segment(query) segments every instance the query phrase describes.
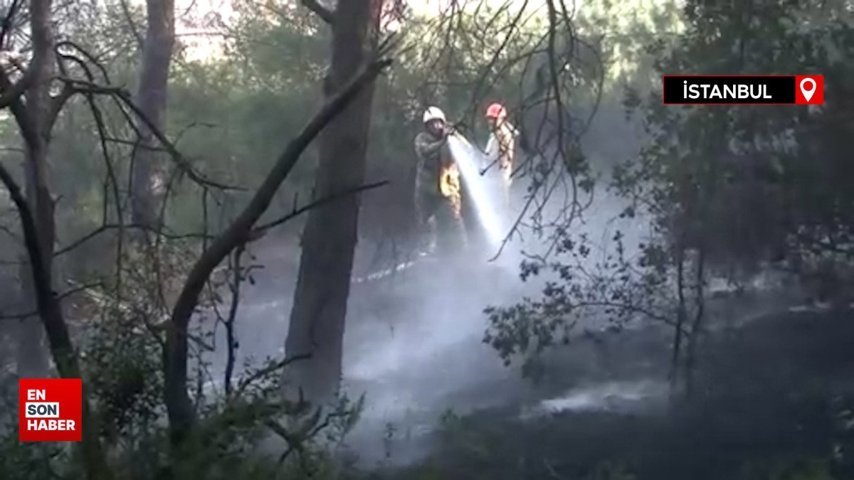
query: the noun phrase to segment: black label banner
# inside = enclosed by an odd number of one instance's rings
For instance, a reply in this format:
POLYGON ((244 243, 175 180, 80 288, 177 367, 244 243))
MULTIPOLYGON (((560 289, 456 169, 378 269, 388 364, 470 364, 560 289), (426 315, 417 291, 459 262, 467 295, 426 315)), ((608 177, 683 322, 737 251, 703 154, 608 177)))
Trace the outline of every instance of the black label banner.
POLYGON ((662 78, 663 104, 688 105, 727 104, 738 105, 796 105, 796 75, 767 76, 717 75, 702 76, 698 75, 664 75, 662 78))

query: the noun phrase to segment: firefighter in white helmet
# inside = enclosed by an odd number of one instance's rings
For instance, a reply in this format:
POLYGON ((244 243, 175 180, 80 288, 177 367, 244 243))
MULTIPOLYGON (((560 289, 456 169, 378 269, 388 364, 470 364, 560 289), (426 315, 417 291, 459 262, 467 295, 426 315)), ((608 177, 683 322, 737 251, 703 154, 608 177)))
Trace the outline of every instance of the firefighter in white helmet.
POLYGON ((424 130, 417 135, 414 142, 418 158, 415 187, 415 206, 420 225, 429 229, 436 238, 439 248, 445 252, 458 251, 465 243, 465 231, 461 214, 462 191, 459 171, 447 145, 447 137, 455 131, 447 123, 444 113, 438 107, 429 107, 422 115, 424 130))
POLYGON ((507 112, 504 106, 499 103, 491 103, 486 110, 485 117, 490 129, 490 134, 486 148, 486 155, 487 161, 490 166, 497 164, 501 177, 506 202, 509 206, 509 192, 512 181, 512 174, 515 167, 516 153, 516 137, 519 133, 507 119, 507 112))

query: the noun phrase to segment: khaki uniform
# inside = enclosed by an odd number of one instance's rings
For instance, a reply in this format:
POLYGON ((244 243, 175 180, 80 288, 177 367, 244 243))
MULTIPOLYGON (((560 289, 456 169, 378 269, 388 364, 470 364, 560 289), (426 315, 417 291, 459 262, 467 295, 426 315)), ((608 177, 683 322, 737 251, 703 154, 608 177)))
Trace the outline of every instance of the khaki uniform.
POLYGON ((422 226, 429 226, 432 219, 436 224, 436 231, 432 232, 437 238, 438 246, 445 252, 457 250, 465 244, 465 232, 462 220, 462 193, 460 173, 448 149, 446 138, 438 139, 428 132, 420 132, 415 139, 415 148, 418 159, 415 190, 415 205, 419 221, 422 226))
POLYGON ((512 182, 511 176, 515 167, 516 137, 518 133, 515 129, 509 122, 505 120, 491 133, 486 148, 486 154, 489 163, 496 162, 500 173, 504 189, 505 201, 509 203, 509 192, 512 182))

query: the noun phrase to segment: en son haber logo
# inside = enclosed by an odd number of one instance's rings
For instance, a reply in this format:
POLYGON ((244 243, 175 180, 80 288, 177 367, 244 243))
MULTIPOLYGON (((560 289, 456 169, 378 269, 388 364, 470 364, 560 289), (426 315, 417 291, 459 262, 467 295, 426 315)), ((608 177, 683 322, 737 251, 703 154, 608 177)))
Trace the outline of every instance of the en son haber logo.
POLYGON ((19 380, 19 442, 79 442, 82 438, 82 379, 29 378, 19 380))

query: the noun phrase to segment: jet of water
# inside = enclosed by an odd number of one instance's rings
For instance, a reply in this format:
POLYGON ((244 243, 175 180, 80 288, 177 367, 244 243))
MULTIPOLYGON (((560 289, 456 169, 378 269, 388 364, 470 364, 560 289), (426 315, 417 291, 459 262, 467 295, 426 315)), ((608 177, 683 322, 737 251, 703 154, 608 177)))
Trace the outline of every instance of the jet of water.
POLYGON ((499 202, 495 192, 491 191, 485 178, 480 174, 478 166, 483 158, 483 154, 469 143, 462 135, 456 133, 448 137, 448 146, 459 168, 462 178, 480 222, 486 233, 490 246, 496 249, 500 247, 504 234, 503 223, 498 211, 499 202))

